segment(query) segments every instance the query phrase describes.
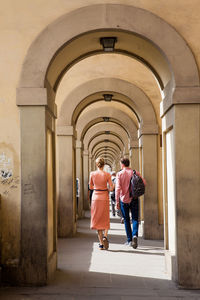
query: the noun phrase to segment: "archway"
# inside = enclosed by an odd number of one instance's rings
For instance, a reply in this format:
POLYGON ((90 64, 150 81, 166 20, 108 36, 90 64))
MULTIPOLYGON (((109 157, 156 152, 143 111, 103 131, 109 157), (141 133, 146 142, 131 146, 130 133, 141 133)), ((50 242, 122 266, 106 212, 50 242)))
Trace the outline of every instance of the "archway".
MULTIPOLYGON (((51 146, 54 139, 54 119, 56 115, 54 100, 54 91, 56 82, 66 67, 58 62, 60 51, 63 45, 67 46, 72 39, 93 31, 99 31, 105 34, 105 30, 109 29, 111 33, 116 32, 123 35, 131 33, 137 45, 141 42, 147 46, 149 56, 145 53, 139 53, 138 59, 143 59, 143 63, 148 63, 158 80, 165 96, 161 108, 161 113, 163 120, 164 143, 166 151, 170 150, 175 159, 174 164, 175 170, 174 179, 176 186, 177 236, 177 250, 175 254, 177 265, 177 279, 179 283, 185 286, 199 287, 199 274, 196 267, 196 262, 200 261, 198 252, 190 249, 196 249, 196 235, 199 230, 184 224, 183 220, 180 216, 184 206, 184 213, 193 217, 195 215, 184 196, 188 192, 188 186, 185 182, 192 180, 194 184, 190 189, 191 193, 199 184, 195 178, 196 163, 199 154, 195 150, 196 135, 191 138, 190 134, 198 122, 198 117, 196 113, 200 96, 198 70, 193 56, 187 44, 175 30, 160 18, 142 9, 121 5, 106 4, 108 5, 96 5, 82 8, 63 17, 48 26, 32 44, 26 56, 22 71, 17 98, 17 103, 20 107, 21 121, 21 137, 23 141, 21 148, 22 171, 21 220, 22 227, 21 234, 21 262, 19 280, 26 283, 39 284, 46 283, 47 279, 55 268, 56 264, 56 243, 51 241, 52 230, 55 219, 50 208, 55 203, 50 194, 47 182, 51 180, 46 171, 46 163, 49 157, 52 166, 53 156, 46 151, 47 140, 49 145, 49 153, 54 153, 51 146), (173 138, 174 144, 170 146, 165 136, 171 129, 174 133, 173 138), (54 78, 50 76, 55 63, 59 71, 54 78), (186 155, 181 155, 184 148, 185 154, 194 150, 193 160, 186 155), (39 225, 36 229, 33 225, 33 218, 40 220, 39 225), (187 118, 188 111, 195 116, 191 123, 187 118), (30 212, 29 201, 30 197, 35 206, 30 212), (185 132, 184 141, 179 133, 183 131, 185 132), (39 149, 35 149, 34 145, 40 143, 39 149), (185 120, 184 124, 180 121, 183 117, 185 120), (49 215, 45 214, 49 206, 49 215), (40 240, 40 244, 36 244, 35 240, 40 240), (27 175, 31 169, 31 177, 27 175), (41 122, 40 126, 37 121, 39 118, 41 122), (184 229, 187 233, 187 239, 185 234, 184 229), (33 154, 32 148, 36 150, 33 154), (33 161, 31 155, 35 156, 33 161), (187 103, 187 110, 184 108, 187 103), (55 83, 51 86, 47 85, 55 83)), ((198 200, 198 194, 193 194, 193 200, 195 207, 198 200)), ((138 55, 136 49, 128 55, 138 55)), ((75 59, 80 59, 79 53, 75 59)))

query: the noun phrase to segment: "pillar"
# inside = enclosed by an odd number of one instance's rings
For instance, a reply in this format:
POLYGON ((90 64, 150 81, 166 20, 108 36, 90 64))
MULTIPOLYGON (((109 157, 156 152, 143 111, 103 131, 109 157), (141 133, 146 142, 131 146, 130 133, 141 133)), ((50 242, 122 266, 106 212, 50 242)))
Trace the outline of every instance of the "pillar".
POLYGON ((56 242, 57 238, 56 233, 56 199, 55 170, 55 128, 56 106, 49 108, 47 100, 47 94, 46 89, 40 88, 20 88, 17 92, 17 103, 19 107, 20 113, 21 149, 21 233, 20 260, 18 268, 12 269, 4 270, 3 274, 4 280, 11 279, 13 283, 33 285, 42 285, 47 284, 48 280, 52 277, 56 269, 57 259, 57 255, 56 242))
POLYGON ((88 210, 89 208, 88 192, 89 176, 89 155, 88 150, 84 150, 83 153, 83 177, 84 189, 84 193, 83 208, 84 210, 88 210))
POLYGON ((129 150, 130 162, 130 167, 134 169, 139 171, 139 144, 138 140, 136 141, 132 141, 129 146, 129 150))
POLYGON ((92 155, 89 155, 89 174, 92 170, 92 155))
POLYGON ((165 226, 166 252, 166 262, 168 270, 170 270, 172 278, 176 280, 179 285, 187 288, 200 289, 200 253, 199 249, 200 245, 200 220, 199 216, 200 208, 200 203, 199 199, 200 191, 200 138, 200 87, 180 87, 175 89, 170 107, 166 107, 164 100, 161 106, 161 113, 163 126, 164 146, 164 189, 163 189, 165 204, 165 226), (168 153, 172 153, 174 162, 172 171, 167 163, 168 153), (168 183, 171 171, 174 176, 173 181, 174 191, 170 189, 168 183), (170 220, 171 210, 169 210, 169 205, 174 209, 173 226, 170 226, 170 220), (173 203, 170 202, 172 193, 174 194, 173 203), (171 139, 166 135, 171 132, 171 139))
POLYGON ((76 231, 76 184, 75 155, 75 139, 76 135, 73 126, 58 126, 57 129, 58 153, 59 161, 59 181, 58 204, 58 237, 66 237, 74 235, 76 231))
POLYGON ((76 178, 78 178, 80 183, 80 193, 78 201, 78 216, 81 217, 83 216, 83 165, 82 148, 82 142, 80 141, 76 141, 76 178))
POLYGON ((139 143, 142 148, 142 174, 146 181, 146 188, 144 198, 144 208, 143 206, 144 222, 143 235, 145 239, 163 239, 163 225, 159 225, 158 193, 158 156, 157 152, 158 142, 158 137, 157 130, 153 130, 151 135, 151 130, 146 128, 146 132, 149 132, 146 135, 144 129, 140 136, 139 143))
POLYGON ((95 171, 96 169, 96 160, 94 156, 92 156, 91 161, 91 171, 95 171))

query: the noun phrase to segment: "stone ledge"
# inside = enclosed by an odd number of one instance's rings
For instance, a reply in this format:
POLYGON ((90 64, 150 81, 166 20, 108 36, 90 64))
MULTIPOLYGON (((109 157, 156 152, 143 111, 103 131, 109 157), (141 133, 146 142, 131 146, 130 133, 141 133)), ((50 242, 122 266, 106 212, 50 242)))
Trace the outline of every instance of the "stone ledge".
POLYGON ((159 132, 158 125, 156 124, 151 124, 153 125, 148 125, 142 126, 142 127, 138 129, 138 138, 139 138, 143 135, 157 135, 159 132))
POLYGON ((200 104, 200 87, 198 86, 187 86, 189 87, 183 86, 185 87, 176 87, 174 90, 172 95, 168 96, 166 96, 160 104, 160 117, 163 117, 167 112, 173 105, 184 104, 200 104))
POLYGON ((46 88, 17 88, 16 101, 17 105, 20 106, 26 106, 31 105, 29 106, 42 105, 48 105, 47 98, 47 92, 46 88))
POLYGON ((57 126, 56 131, 57 136, 76 136, 76 130, 72 127, 74 126, 57 126))

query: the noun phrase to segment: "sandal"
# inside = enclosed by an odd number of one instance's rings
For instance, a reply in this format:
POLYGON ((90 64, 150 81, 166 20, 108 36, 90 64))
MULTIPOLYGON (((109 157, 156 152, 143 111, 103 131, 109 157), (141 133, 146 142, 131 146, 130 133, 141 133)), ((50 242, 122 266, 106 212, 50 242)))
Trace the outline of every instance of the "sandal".
POLYGON ((109 242, 107 238, 107 237, 104 236, 103 239, 103 244, 106 251, 109 247, 109 242))

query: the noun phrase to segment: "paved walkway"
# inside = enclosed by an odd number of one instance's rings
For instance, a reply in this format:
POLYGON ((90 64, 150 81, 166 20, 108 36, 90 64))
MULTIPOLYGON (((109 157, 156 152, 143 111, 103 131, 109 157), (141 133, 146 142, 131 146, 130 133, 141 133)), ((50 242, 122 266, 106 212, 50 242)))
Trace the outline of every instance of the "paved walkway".
POLYGON ((89 230, 89 213, 85 219, 79 220, 78 225, 78 232, 76 237, 65 239, 60 239, 58 245, 58 269, 54 279, 47 287, 27 288, 2 288, 0 292, 0 299, 7 300, 72 300, 76 299, 107 300, 141 300, 146 299, 150 300, 163 299, 200 299, 200 291, 183 290, 177 289, 174 283, 170 281, 165 271, 164 264, 163 241, 149 241, 139 238, 139 246, 136 250, 122 244, 126 241, 124 229, 124 225, 120 223, 119 218, 111 218, 111 228, 109 237, 110 241, 110 246, 108 251, 99 251, 96 232, 89 230))

